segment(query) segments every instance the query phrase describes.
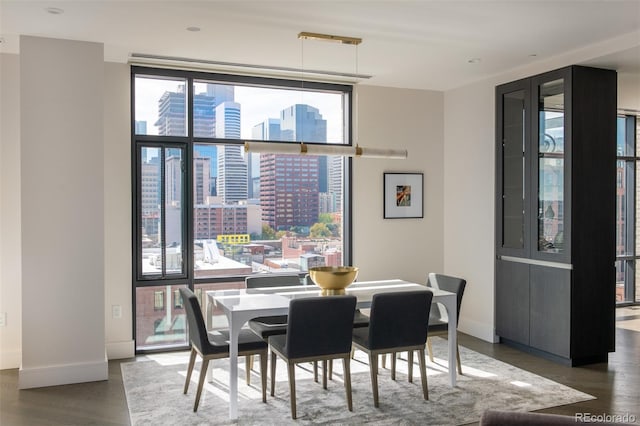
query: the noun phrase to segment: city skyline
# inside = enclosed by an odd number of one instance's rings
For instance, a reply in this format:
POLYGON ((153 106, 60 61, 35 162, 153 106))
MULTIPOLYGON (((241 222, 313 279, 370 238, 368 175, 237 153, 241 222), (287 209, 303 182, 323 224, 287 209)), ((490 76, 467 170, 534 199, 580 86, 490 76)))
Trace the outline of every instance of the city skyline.
MULTIPOLYGON (((318 109, 320 113, 327 121, 327 134, 325 142, 343 144, 346 139, 343 112, 343 98, 333 93, 316 92, 310 91, 271 89, 237 85, 227 85, 205 82, 195 82, 195 95, 214 95, 209 87, 226 88, 233 88, 233 98, 229 99, 229 94, 223 94, 222 101, 233 100, 242 105, 241 118, 242 125, 239 139, 252 139, 252 130, 254 126, 270 118, 278 118, 281 111, 296 104, 306 104, 318 109)), ((173 92, 180 92, 180 86, 187 83, 183 80, 172 80, 144 77, 136 77, 136 86, 135 121, 140 122, 155 123, 158 118, 157 102, 166 91, 173 92)), ((151 129, 147 128, 145 134, 154 135, 160 134, 151 129)), ((218 96, 220 89, 214 93, 218 96)))

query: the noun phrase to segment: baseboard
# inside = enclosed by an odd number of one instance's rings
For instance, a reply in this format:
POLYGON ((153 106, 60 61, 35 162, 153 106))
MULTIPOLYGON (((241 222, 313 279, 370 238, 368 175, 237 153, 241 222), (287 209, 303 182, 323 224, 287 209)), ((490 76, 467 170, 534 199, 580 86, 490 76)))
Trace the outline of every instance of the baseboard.
POLYGON ((473 320, 463 319, 458 326, 459 331, 490 343, 495 343, 498 341, 496 337, 493 329, 493 325, 488 324, 474 321, 473 320))
POLYGON ((61 365, 32 368, 25 368, 21 367, 19 373, 19 389, 25 389, 87 382, 108 380, 108 364, 106 358, 102 361, 76 364, 61 365))
POLYGON ((0 351, 0 370, 11 369, 15 369, 20 367, 21 361, 21 351, 0 351))
POLYGON ((131 358, 135 356, 135 340, 128 340, 130 341, 107 342, 106 347, 107 358, 110 360, 117 359, 131 358))

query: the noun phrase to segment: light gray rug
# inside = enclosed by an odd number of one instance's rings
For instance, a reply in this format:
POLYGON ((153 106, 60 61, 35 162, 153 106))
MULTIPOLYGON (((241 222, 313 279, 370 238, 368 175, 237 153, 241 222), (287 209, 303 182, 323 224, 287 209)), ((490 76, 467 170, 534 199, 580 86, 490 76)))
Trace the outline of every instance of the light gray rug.
POLYGON ((188 394, 182 394, 188 361, 188 352, 145 356, 137 361, 121 365, 126 394, 132 425, 271 425, 298 424, 357 425, 367 423, 378 425, 458 425, 477 422, 485 409, 506 409, 516 411, 531 411, 593 399, 592 396, 467 349, 460 346, 463 373, 454 389, 448 385, 446 340, 434 338, 435 363, 430 363, 427 357, 429 398, 426 402, 422 397, 417 360, 414 369, 414 383, 407 383, 407 361, 398 360, 396 381, 391 381, 389 369, 380 369, 379 382, 380 408, 374 408, 367 358, 364 353, 356 350, 356 359, 351 361, 353 400, 353 412, 347 411, 341 362, 334 363, 334 378, 329 382, 327 391, 313 381, 311 364, 303 364, 296 369, 297 407, 298 419, 294 421, 290 418, 289 390, 285 364, 278 362, 275 398, 268 395, 266 404, 261 402, 259 364, 256 360, 251 386, 245 384, 244 358, 239 366, 239 419, 233 422, 228 419, 228 359, 214 360, 208 366, 213 369, 213 382, 205 384, 198 412, 192 412, 200 364, 196 363, 188 394))

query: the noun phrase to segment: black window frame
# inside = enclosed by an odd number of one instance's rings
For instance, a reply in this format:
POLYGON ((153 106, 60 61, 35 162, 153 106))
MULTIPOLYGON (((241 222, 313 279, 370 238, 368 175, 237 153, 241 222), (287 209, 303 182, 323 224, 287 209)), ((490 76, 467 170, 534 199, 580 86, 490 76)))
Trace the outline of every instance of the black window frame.
POLYGON ((636 196, 638 189, 636 173, 640 172, 640 155, 637 137, 640 131, 640 117, 636 115, 627 113, 620 113, 617 118, 624 118, 625 124, 625 137, 626 145, 624 154, 617 153, 615 161, 624 163, 625 172, 624 174, 625 200, 623 217, 626 225, 625 246, 625 254, 616 254, 616 262, 620 261, 625 265, 624 272, 624 301, 616 302, 616 306, 625 306, 639 304, 640 300, 636 299, 636 289, 638 285, 636 278, 636 271, 640 257, 640 250, 636 250, 636 229, 638 225, 636 218, 636 196))
MULTIPOLYGON (((136 338, 136 289, 143 287, 166 286, 185 286, 195 291, 198 284, 213 284, 243 280, 248 275, 232 275, 221 277, 195 278, 193 243, 194 239, 193 160, 194 145, 201 143, 214 143, 220 145, 243 145, 245 139, 234 139, 195 137, 193 133, 194 103, 194 82, 208 81, 222 83, 303 90, 338 91, 346 94, 345 110, 345 146, 353 146, 353 85, 265 77, 225 74, 212 72, 131 66, 130 72, 131 96, 131 138, 132 178, 131 182, 132 198, 132 306, 133 318, 132 327, 134 342, 136 338), (178 148, 183 149, 183 161, 186 168, 183 193, 184 199, 182 231, 183 239, 183 274, 170 274, 170 276, 142 276, 141 252, 141 226, 138 215, 141 209, 141 194, 138 188, 141 183, 141 151, 143 147, 178 148), (136 135, 135 104, 135 80, 137 75, 153 77, 184 78, 186 82, 187 107, 187 136, 136 135)), ((353 260, 352 197, 352 159, 348 157, 344 160, 342 216, 343 220, 342 245, 343 249, 343 264, 351 265, 353 260)), ((179 349, 173 346, 162 349, 139 349, 136 341, 136 353, 160 352, 179 349)), ((311 146, 315 143, 304 141, 311 146)))

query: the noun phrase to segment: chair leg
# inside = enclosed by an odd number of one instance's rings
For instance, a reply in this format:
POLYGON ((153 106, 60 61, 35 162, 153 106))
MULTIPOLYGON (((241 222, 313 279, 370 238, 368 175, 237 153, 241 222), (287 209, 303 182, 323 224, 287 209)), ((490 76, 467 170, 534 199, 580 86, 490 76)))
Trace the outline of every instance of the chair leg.
POLYGON ((407 357, 408 359, 408 382, 411 383, 413 382, 412 378, 413 374, 413 351, 408 351, 407 357))
POLYGON ((313 361, 314 380, 314 382, 318 383, 318 363, 317 361, 313 361))
POLYGON ((260 372, 261 378, 262 396, 263 402, 266 403, 266 399, 267 377, 267 367, 268 351, 266 350, 260 354, 260 372))
POLYGON ((370 368, 370 372, 372 388, 374 401, 374 406, 379 408, 378 393, 378 384, 377 380, 378 362, 378 355, 370 353, 369 356, 370 368))
POLYGON ((183 393, 185 394, 187 393, 190 382, 190 380, 194 366, 196 357, 196 352, 195 348, 192 348, 191 350, 186 379, 183 393))
POLYGON ((246 382, 249 387, 250 384, 250 375, 251 371, 252 357, 251 355, 247 355, 246 357, 245 355, 245 362, 246 378, 246 382))
POLYGON ((296 409, 296 401, 295 378, 295 364, 289 360, 288 365, 288 370, 290 390, 290 400, 292 420, 297 418, 296 409))
POLYGON ((322 383, 323 389, 327 390, 327 360, 323 360, 322 363, 322 383))
POLYGON ((351 382, 350 371, 350 358, 346 356, 343 360, 344 380, 346 395, 347 399, 347 403, 349 411, 353 411, 352 396, 351 382))
POLYGON ((271 354, 271 391, 270 393, 272 397, 274 396, 275 388, 276 365, 276 361, 277 361, 276 355, 274 351, 272 351, 271 354))
MULTIPOLYGON (((253 371, 253 355, 247 355, 247 368, 252 371, 253 371)), ((247 384, 249 384, 248 382, 247 384)))
POLYGON ((352 346, 351 351, 351 359, 354 359, 355 357, 355 348, 356 347, 352 346))
POLYGON ((391 356, 391 379, 395 381, 396 379, 396 361, 397 353, 393 352, 390 356, 391 356))
POLYGON ((428 401, 428 388, 427 379, 426 366, 425 353, 424 349, 420 349, 418 355, 419 357, 420 371, 422 383, 424 399, 428 401))
POLYGON ((386 354, 382 354, 381 357, 381 365, 383 369, 386 368, 386 354))
POLYGON ((429 358, 431 362, 434 362, 433 353, 432 347, 431 338, 428 337, 427 340, 427 346, 428 350, 429 358))
POLYGON ((193 411, 196 412, 198 408, 200 398, 204 382, 206 378, 206 373, 209 361, 208 359, 203 359, 200 374, 197 391, 195 399, 194 407, 193 411))
POLYGON ((328 379, 331 380, 332 380, 333 366, 333 360, 331 359, 329 360, 328 361, 328 379))
POLYGON ((456 346, 456 353, 457 365, 458 373, 459 375, 463 375, 461 367, 461 363, 459 349, 457 345, 456 346))

